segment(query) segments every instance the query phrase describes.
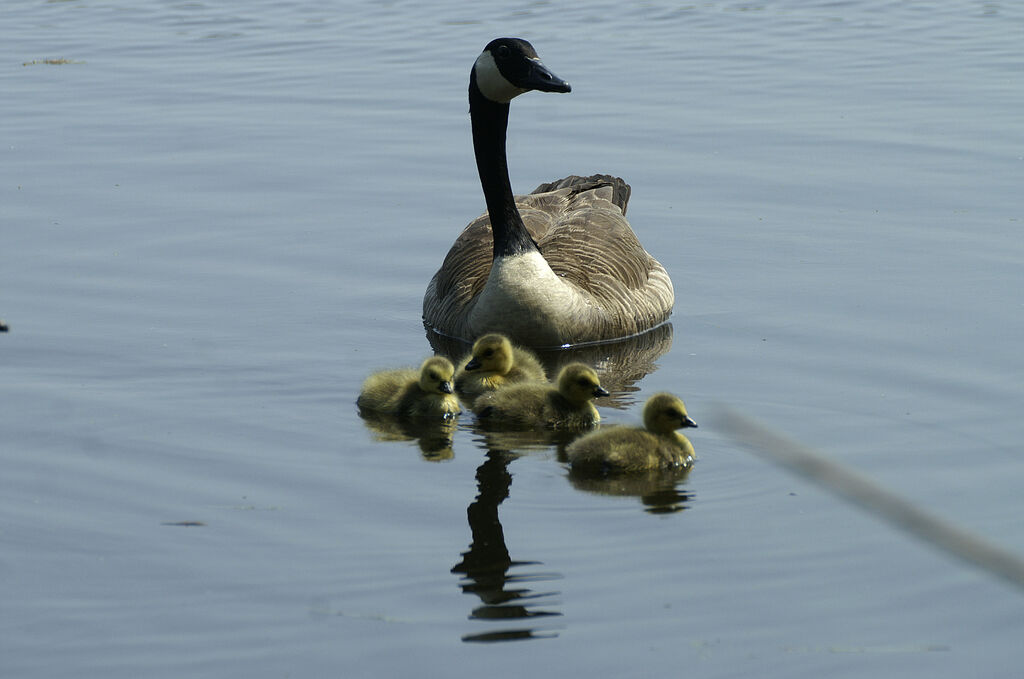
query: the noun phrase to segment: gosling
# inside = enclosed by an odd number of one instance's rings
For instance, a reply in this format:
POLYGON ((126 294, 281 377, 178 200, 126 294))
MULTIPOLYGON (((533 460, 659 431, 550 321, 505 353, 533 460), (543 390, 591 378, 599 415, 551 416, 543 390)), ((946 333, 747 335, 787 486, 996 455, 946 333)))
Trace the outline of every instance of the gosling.
POLYGON ((581 363, 571 363, 563 368, 559 374, 556 388, 549 383, 539 384, 528 383, 516 384, 480 396, 473 405, 473 410, 484 424, 500 428, 521 429, 537 429, 542 428, 579 430, 594 426, 600 419, 600 415, 592 402, 594 398, 609 395, 608 391, 601 387, 598 376, 592 368, 581 363))
POLYGON ((383 371, 370 375, 364 383, 356 404, 362 409, 387 414, 416 417, 436 417, 449 418, 461 412, 458 398, 454 395, 452 381, 455 366, 446 358, 435 356, 425 360, 419 370, 405 369, 383 371))
POLYGON ((547 382, 547 376, 538 359, 530 351, 513 345, 507 337, 499 334, 488 334, 481 337, 474 343, 471 355, 460 367, 455 378, 455 390, 470 401, 483 394, 511 384, 526 382, 547 382))
POLYGON ((698 425, 688 415, 683 401, 670 393, 659 393, 648 399, 643 410, 644 429, 625 426, 613 427, 589 433, 579 438, 567 447, 566 454, 573 472, 602 474, 674 468, 689 468, 696 457, 691 441, 675 430, 698 425))

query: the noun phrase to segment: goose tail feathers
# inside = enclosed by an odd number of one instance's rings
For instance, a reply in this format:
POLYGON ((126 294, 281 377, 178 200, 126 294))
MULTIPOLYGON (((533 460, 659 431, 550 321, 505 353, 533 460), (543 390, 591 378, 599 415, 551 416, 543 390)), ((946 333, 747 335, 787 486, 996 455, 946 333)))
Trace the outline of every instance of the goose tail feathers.
POLYGON ((559 180, 541 184, 531 194, 539 194, 566 188, 572 188, 571 196, 602 187, 611 187, 612 191, 611 202, 617 206, 625 216, 631 190, 631 186, 621 178, 605 174, 596 174, 587 177, 572 175, 559 180))

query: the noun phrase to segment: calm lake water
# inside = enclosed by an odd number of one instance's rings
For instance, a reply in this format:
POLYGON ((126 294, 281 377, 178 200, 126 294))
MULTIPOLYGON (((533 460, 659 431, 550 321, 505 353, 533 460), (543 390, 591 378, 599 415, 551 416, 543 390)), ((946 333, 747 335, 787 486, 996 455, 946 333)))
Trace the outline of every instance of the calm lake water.
POLYGON ((1009 676, 1023 664, 1024 598, 1019 591, 928 547, 748 453, 714 425, 716 404, 729 404, 855 468, 935 513, 1024 555, 1023 439, 1024 220, 1024 5, 1014 2, 517 3, 207 2, 5 2, 0 53, 0 315, 11 329, 0 337, 0 674, 6 677, 219 677, 544 676, 569 667, 585 676, 856 677, 1009 676), (631 182, 630 222, 673 277, 678 297, 671 327, 644 344, 589 352, 615 389, 600 405, 606 422, 635 422, 649 393, 674 390, 701 425, 691 436, 700 459, 688 477, 599 485, 572 480, 553 445, 485 436, 465 414, 448 437, 370 426, 353 403, 364 376, 375 368, 415 364, 432 351, 419 318, 423 290, 459 230, 484 209, 469 140, 466 87, 470 64, 490 38, 526 36, 573 93, 525 95, 513 103, 509 141, 512 182, 520 193, 567 174, 611 172, 631 182))

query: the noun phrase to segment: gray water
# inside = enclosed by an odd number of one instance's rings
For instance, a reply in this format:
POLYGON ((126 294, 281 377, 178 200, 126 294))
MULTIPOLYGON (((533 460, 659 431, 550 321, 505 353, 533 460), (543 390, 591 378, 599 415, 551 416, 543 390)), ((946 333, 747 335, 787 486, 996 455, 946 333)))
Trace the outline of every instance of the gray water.
POLYGON ((714 426, 715 404, 727 404, 825 452, 938 515, 1024 555, 1022 424, 1024 97, 1024 6, 1008 2, 533 3, 529 4, 83 1, 6 3, 0 11, 0 315, 11 329, 0 337, 0 675, 14 677, 532 676, 571 670, 591 676, 813 677, 1009 675, 1024 662, 1022 593, 894 530, 810 484, 750 455, 714 426), (552 444, 488 438, 466 414, 448 436, 374 427, 358 417, 353 399, 371 369, 415 364, 432 351, 419 318, 423 289, 461 228, 484 209, 470 147, 465 89, 471 63, 487 41, 502 34, 528 37, 554 72, 573 83, 571 95, 524 95, 513 103, 509 143, 512 183, 520 193, 570 173, 614 172, 634 186, 628 214, 642 242, 671 272, 678 296, 671 326, 647 345, 590 352, 616 389, 600 406, 606 422, 636 422, 645 396, 663 389, 678 392, 701 427, 691 436, 700 459, 688 477, 599 486, 573 482, 552 444))

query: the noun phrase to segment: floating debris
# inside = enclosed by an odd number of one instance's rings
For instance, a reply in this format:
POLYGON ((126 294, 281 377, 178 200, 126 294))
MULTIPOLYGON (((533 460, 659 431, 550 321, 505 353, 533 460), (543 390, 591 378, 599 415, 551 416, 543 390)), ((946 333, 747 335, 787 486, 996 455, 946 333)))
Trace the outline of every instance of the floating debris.
POLYGON ((22 63, 23 66, 36 65, 40 64, 53 65, 82 64, 86 62, 79 60, 72 60, 64 58, 49 58, 47 59, 38 59, 25 62, 22 63))

